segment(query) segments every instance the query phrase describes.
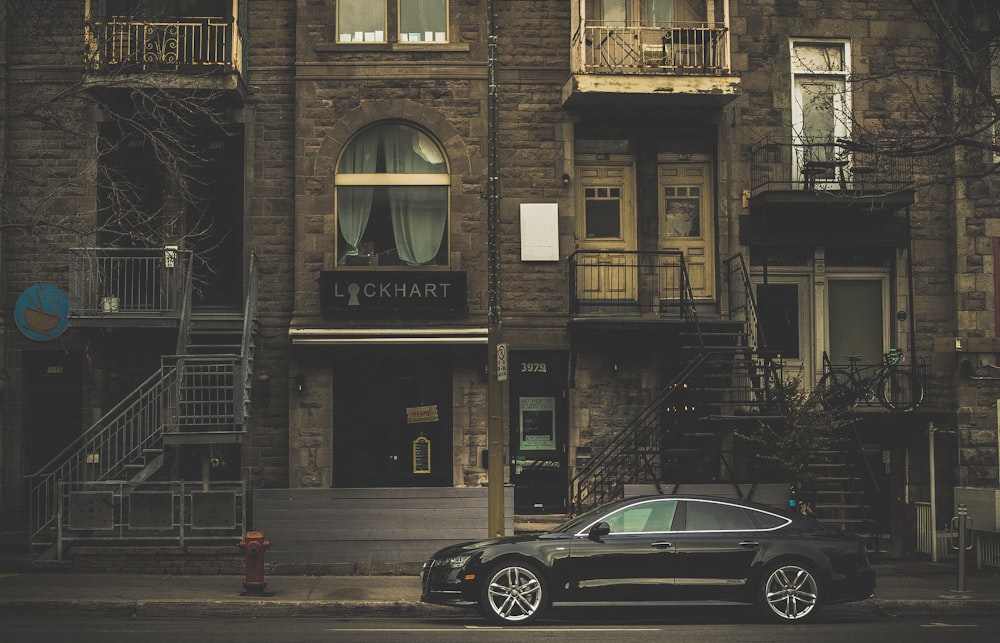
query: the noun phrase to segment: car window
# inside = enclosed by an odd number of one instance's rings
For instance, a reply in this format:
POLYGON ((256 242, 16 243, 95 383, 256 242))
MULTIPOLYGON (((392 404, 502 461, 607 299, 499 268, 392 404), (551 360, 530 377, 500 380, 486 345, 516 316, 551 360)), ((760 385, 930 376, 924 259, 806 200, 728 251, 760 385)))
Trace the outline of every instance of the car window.
POLYGON ((791 521, 787 518, 757 510, 746 510, 759 529, 773 529, 787 524, 791 521))
POLYGON ((744 509, 733 505, 712 502, 694 501, 688 501, 686 511, 686 531, 743 531, 756 529, 756 525, 744 509))
POLYGON ((665 501, 651 501, 623 509, 605 518, 611 529, 611 533, 636 533, 670 531, 678 503, 675 499, 665 501))

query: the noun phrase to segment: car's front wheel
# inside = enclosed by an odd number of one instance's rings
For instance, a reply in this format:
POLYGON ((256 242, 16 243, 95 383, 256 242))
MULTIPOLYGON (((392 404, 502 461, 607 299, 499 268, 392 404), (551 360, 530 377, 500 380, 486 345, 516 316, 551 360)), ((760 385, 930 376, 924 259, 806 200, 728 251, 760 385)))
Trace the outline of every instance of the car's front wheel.
POLYGON ((779 622, 802 622, 810 618, 820 602, 820 587, 815 575, 809 568, 798 564, 791 563, 774 566, 766 572, 760 586, 758 599, 761 610, 768 619, 779 622))
POLYGON ((480 608, 485 617, 494 623, 502 625, 525 624, 534 621, 547 606, 549 599, 547 580, 534 565, 518 561, 512 561, 495 565, 487 570, 480 594, 480 608))

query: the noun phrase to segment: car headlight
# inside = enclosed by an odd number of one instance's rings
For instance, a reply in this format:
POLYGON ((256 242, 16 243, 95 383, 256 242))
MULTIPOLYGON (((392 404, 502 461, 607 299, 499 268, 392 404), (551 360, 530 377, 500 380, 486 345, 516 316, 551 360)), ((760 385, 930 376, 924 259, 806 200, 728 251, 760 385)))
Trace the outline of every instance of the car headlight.
POLYGON ((439 561, 439 565, 456 569, 464 567, 472 557, 471 553, 455 556, 442 559, 439 561))

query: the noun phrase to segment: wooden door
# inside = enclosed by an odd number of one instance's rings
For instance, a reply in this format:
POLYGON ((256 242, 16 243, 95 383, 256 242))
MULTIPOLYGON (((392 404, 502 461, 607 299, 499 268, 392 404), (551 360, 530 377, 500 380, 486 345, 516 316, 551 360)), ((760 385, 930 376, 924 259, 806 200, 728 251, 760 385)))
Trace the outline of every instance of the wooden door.
POLYGON ((580 206, 577 219, 577 246, 579 251, 577 265, 577 297, 582 301, 612 301, 617 302, 636 301, 636 223, 634 201, 634 173, 631 165, 578 166, 578 202, 580 206))
MULTIPOLYGON (((693 163, 688 164, 664 164, 659 167, 659 241, 661 250, 677 250, 683 253, 694 297, 698 299, 715 299, 715 263, 713 199, 710 163, 693 163)), ((661 280, 661 298, 676 299, 678 285, 674 276, 661 280)))

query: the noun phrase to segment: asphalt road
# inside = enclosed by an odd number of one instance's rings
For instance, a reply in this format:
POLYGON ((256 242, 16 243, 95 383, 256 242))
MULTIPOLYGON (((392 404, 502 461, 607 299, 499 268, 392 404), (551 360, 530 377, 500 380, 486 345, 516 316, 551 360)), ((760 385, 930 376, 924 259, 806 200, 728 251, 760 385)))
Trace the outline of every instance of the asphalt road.
POLYGON ((30 643, 108 643, 125 642, 136 643, 168 641, 226 643, 289 642, 413 643, 418 642, 467 643, 471 640, 481 643, 527 641, 624 642, 775 643, 792 642, 829 643, 898 642, 915 643, 950 641, 973 643, 996 641, 1000 618, 896 618, 876 616, 826 618, 804 625, 770 625, 757 622, 751 614, 717 614, 679 609, 660 614, 626 611, 596 615, 585 613, 568 614, 527 627, 503 628, 490 626, 486 621, 469 615, 438 619, 394 618, 371 619, 291 618, 244 619, 226 618, 138 618, 71 616, 67 617, 6 616, 0 624, 0 640, 30 643))

